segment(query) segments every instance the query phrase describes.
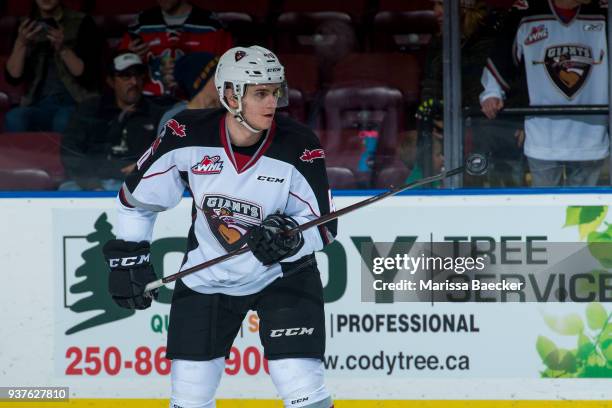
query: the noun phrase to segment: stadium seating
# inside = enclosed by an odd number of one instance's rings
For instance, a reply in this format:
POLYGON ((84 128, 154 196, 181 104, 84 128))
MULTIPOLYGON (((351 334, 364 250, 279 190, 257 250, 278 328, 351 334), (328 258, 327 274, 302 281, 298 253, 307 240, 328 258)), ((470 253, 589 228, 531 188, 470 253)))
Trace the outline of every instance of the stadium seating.
POLYGON ((428 10, 432 8, 431 0, 379 0, 379 10, 390 11, 396 11, 400 12, 405 11, 428 10))
POLYGON ((321 142, 327 154, 327 165, 333 167, 346 167, 355 173, 359 185, 369 187, 372 180, 372 175, 384 166, 395 164, 397 154, 396 149, 398 132, 403 126, 403 111, 402 96, 399 90, 387 87, 372 87, 357 86, 331 89, 326 95, 324 103, 326 131, 321 133, 321 142), (368 134, 366 130, 375 130, 373 136, 376 140, 373 154, 368 169, 364 169, 364 156, 367 148, 366 139, 368 134))
POLYGON ((9 169, 0 168, 0 190, 7 190, 11 191, 16 190, 53 190, 57 187, 47 172, 43 170, 35 168, 9 169))
POLYGON ((395 164, 388 166, 383 167, 377 171, 374 177, 373 186, 375 188, 386 189, 392 187, 398 186, 405 183, 410 171, 406 166, 398 162, 395 163, 395 164))
POLYGON ((95 5, 91 11, 92 15, 114 16, 128 14, 135 14, 147 9, 158 5, 157 0, 130 0, 120 1, 100 0, 96 0, 95 5))
POLYGON ((0 134, 0 174, 4 177, 0 181, 0 189, 19 188, 6 186, 21 185, 16 181, 4 179, 14 177, 24 182, 23 189, 33 188, 40 189, 55 189, 64 178, 64 170, 60 158, 61 134, 46 132, 31 132, 29 133, 6 133, 0 134))
POLYGON ((210 10, 219 13, 225 13, 229 12, 249 14, 257 24, 266 20, 270 12, 270 6, 271 0, 234 0, 230 1, 208 0, 192 0, 192 3, 202 8, 210 10))
POLYGON ((360 22, 364 16, 368 4, 368 0, 353 0, 349 1, 343 0, 310 0, 306 1, 302 0, 286 0, 282 2, 281 12, 313 13, 316 12, 338 12, 348 14, 354 22, 360 22))
POLYGON ((412 54, 396 53, 361 53, 359 54, 350 54, 339 62, 333 69, 333 85, 340 86, 370 83, 383 85, 399 89, 402 93, 406 104, 415 104, 418 100, 420 89, 421 66, 418 57, 412 54))
POLYGON ((319 11, 317 12, 287 12, 280 15, 276 22, 274 32, 274 49, 280 53, 314 53, 317 45, 317 41, 322 41, 327 38, 317 33, 317 28, 325 22, 332 20, 340 21, 351 25, 351 18, 349 14, 343 12, 329 11, 319 11))
POLYGON ((278 54, 278 57, 285 67, 287 80, 291 88, 295 88, 301 91, 308 100, 311 97, 317 92, 319 88, 318 67, 316 58, 312 55, 304 54, 278 54))
POLYGON ((354 174, 350 169, 343 167, 327 167, 327 172, 330 188, 335 189, 354 189, 358 188, 357 181, 354 174))
POLYGON ((304 123, 306 119, 306 104, 304 98, 302 94, 299 90, 291 88, 289 91, 289 106, 279 110, 279 113, 286 114, 299 121, 304 123))
POLYGON ((367 37, 368 45, 369 50, 377 52, 390 52, 394 51, 407 52, 414 52, 423 49, 429 42, 432 35, 439 30, 437 22, 432 11, 426 10, 401 12, 385 11, 378 12, 374 17, 372 25, 367 37))

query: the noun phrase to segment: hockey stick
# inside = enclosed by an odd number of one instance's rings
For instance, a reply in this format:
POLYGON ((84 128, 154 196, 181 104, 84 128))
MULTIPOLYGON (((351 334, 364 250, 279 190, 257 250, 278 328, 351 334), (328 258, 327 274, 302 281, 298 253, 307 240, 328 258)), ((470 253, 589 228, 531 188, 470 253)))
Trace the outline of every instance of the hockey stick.
MULTIPOLYGON (((327 223, 344 215, 404 191, 435 182, 465 172, 471 175, 483 175, 487 172, 488 163, 485 156, 478 154, 472 154, 467 159, 464 165, 450 170, 409 183, 395 187, 391 187, 388 191, 361 201, 336 211, 332 212, 300 225, 285 233, 291 235, 304 230, 327 223)), ((178 279, 196 272, 242 254, 249 252, 249 248, 246 246, 187 269, 162 278, 147 284, 144 291, 146 293, 178 279)))

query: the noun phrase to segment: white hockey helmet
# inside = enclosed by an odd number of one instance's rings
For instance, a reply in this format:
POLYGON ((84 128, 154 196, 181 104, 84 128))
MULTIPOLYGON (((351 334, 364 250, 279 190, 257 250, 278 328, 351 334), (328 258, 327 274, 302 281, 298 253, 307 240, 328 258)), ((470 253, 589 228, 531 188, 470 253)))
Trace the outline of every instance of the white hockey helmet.
POLYGON ((285 75, 285 69, 274 53, 267 49, 259 46, 235 47, 225 52, 219 60, 215 74, 215 85, 222 105, 241 123, 251 131, 258 132, 259 130, 252 128, 243 117, 242 99, 245 94, 248 85, 277 84, 281 86, 277 95, 277 108, 288 106, 288 90, 285 75), (230 85, 237 99, 238 109, 231 109, 225 97, 225 91, 230 85))

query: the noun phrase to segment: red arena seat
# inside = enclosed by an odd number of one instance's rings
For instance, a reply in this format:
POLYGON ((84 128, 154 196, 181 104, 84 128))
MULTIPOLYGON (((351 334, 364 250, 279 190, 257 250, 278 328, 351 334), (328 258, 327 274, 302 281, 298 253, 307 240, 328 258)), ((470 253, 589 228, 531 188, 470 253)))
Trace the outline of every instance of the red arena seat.
POLYGON ((365 87, 361 86, 332 89, 326 94, 324 103, 326 128, 322 141, 327 157, 327 164, 332 167, 346 167, 354 172, 361 186, 370 186, 372 174, 383 164, 387 165, 393 163, 397 155, 397 148, 398 132, 403 126, 403 109, 402 96, 399 90, 387 87, 365 87))
POLYGON ((327 167, 327 173, 329 181, 330 188, 335 189, 354 189, 358 188, 357 181, 354 174, 350 169, 342 167, 327 167))
POLYGON ((262 22, 267 18, 270 11, 270 0, 234 0, 230 1, 210 0, 192 0, 192 3, 204 9, 210 10, 219 13, 231 12, 248 14, 253 17, 256 22, 262 22))
POLYGON ((429 44, 432 35, 439 30, 437 22, 432 11, 423 11, 396 12, 388 11, 383 11, 376 14, 368 34, 369 49, 373 51, 384 52, 400 51, 401 52, 412 52, 420 50, 429 44))
POLYGON ((318 28, 329 21, 339 21, 350 25, 352 22, 350 15, 344 12, 328 11, 322 11, 318 12, 287 12, 280 15, 276 21, 274 33, 274 44, 275 50, 279 53, 314 53, 317 46, 317 41, 324 41, 326 38, 318 33, 318 28))
POLYGON ((6 133, 0 134, 0 169, 7 171, 26 170, 37 169, 45 172, 49 177, 55 188, 64 179, 64 170, 60 158, 61 134, 48 132, 29 132, 27 133, 6 133))
POLYGON ((341 86, 371 82, 399 89, 402 93, 407 104, 414 104, 419 100, 421 68, 419 60, 415 55, 402 53, 356 53, 349 55, 338 62, 333 70, 333 85, 341 86))

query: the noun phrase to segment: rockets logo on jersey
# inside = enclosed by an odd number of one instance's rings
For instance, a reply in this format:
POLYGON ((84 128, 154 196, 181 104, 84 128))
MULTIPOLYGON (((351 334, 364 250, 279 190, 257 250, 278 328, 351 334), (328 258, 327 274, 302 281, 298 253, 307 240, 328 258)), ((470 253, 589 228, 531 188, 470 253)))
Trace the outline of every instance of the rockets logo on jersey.
POLYGON ((223 160, 220 159, 220 156, 211 156, 205 155, 202 160, 190 168, 193 174, 201 175, 218 174, 222 172, 223 166, 223 160))
POLYGON ((301 156, 300 155, 300 160, 305 162, 312 163, 315 159, 324 158, 325 158, 325 154, 323 149, 312 149, 314 150, 305 149, 301 156))
POLYGON ((186 136, 186 126, 180 123, 174 119, 171 119, 166 122, 165 127, 171 131, 174 135, 181 138, 186 136))
POLYGON ((251 227, 261 224, 262 220, 262 207, 258 204, 228 196, 217 194, 212 194, 203 196, 202 206, 202 210, 205 216, 206 220, 213 235, 224 249, 229 252, 241 248, 245 242, 246 238, 246 234, 251 227))
POLYGON ((547 27, 543 24, 532 28, 531 32, 525 40, 524 44, 528 46, 542 40, 546 39, 549 35, 547 27))
MULTIPOLYGON (((543 62, 550 78, 565 96, 570 99, 582 88, 591 71, 592 65, 598 63, 593 60, 592 51, 590 47, 581 46, 580 45, 560 45, 548 47, 545 52, 545 59, 543 62)), ((534 61, 534 65, 540 62, 534 61)))

